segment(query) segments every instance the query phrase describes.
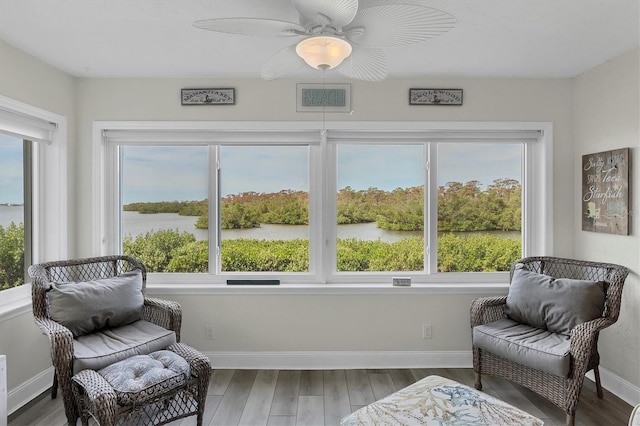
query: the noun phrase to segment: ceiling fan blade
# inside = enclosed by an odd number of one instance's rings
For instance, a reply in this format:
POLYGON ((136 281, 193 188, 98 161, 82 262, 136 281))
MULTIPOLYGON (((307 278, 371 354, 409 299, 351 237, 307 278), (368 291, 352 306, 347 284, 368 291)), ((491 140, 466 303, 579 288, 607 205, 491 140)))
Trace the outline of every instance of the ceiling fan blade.
POLYGON ((366 48, 358 46, 354 46, 351 55, 347 58, 335 69, 339 72, 349 77, 360 80, 369 81, 383 81, 387 76, 387 62, 386 57, 381 49, 377 48, 366 48))
POLYGON ((358 8, 358 0, 291 0, 294 6, 302 16, 315 25, 321 25, 329 23, 338 29, 350 23, 356 15, 358 8), (330 20, 327 22, 326 18, 330 20))
POLYGON ((272 56, 263 66, 261 70, 261 77, 266 80, 273 80, 287 75, 303 67, 307 66, 304 60, 297 55, 296 50, 296 45, 294 44, 281 50, 272 56))
POLYGON ((363 46, 384 48, 401 46, 421 42, 438 36, 454 28, 457 22, 456 18, 445 12, 427 7, 412 5, 402 5, 390 4, 363 9, 359 11, 354 19, 348 27, 343 29, 350 41, 363 46), (365 29, 359 35, 357 30, 361 28, 365 29), (354 30, 352 35, 348 34, 350 29, 354 30))
POLYGON ((305 32, 305 28, 296 23, 277 20, 254 18, 217 18, 197 21, 193 23, 193 26, 202 29, 213 31, 226 33, 259 36, 271 36, 275 37, 286 36, 295 36, 300 35, 295 32, 305 32))

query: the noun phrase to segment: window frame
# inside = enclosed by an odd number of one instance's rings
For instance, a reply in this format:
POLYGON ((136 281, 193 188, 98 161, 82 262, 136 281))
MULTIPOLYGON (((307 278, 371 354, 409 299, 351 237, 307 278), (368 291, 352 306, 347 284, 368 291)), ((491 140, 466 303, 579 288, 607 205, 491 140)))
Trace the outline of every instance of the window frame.
MULTIPOLYGON (((55 128, 46 139, 35 139, 24 133, 6 132, 24 140, 31 140, 31 176, 24 179, 31 179, 31 263, 36 264, 47 260, 67 258, 68 248, 67 215, 67 119, 63 116, 5 96, 0 95, 0 110, 15 115, 22 120, 17 125, 26 129, 41 122, 51 123, 55 128)), ((25 312, 30 309, 31 283, 26 280, 22 286, 0 291, 0 321, 25 312)))
MULTIPOLYGON (((432 160, 438 141, 476 141, 491 142, 491 134, 504 134, 506 138, 519 132, 540 132, 537 142, 525 142, 522 161, 523 177, 522 187, 523 219, 523 256, 553 254, 553 217, 552 213, 553 195, 553 125, 549 122, 391 122, 339 121, 321 123, 302 121, 284 121, 262 122, 251 121, 221 122, 202 121, 182 122, 94 121, 93 126, 94 155, 93 160, 95 200, 93 204, 94 226, 93 243, 94 251, 103 254, 112 253, 120 249, 113 242, 118 240, 115 233, 120 206, 114 201, 118 199, 117 162, 113 157, 115 143, 108 142, 105 132, 111 130, 144 130, 161 135, 168 132, 227 132, 228 139, 237 143, 242 140, 242 135, 256 135, 249 143, 258 142, 260 132, 278 132, 283 129, 318 132, 320 144, 310 144, 310 272, 290 274, 245 274, 255 278, 280 278, 283 284, 318 284, 377 285, 390 283, 390 278, 399 273, 334 273, 335 253, 325 246, 335 239, 335 212, 335 198, 335 149, 333 154, 327 139, 327 131, 337 133, 365 131, 395 132, 421 135, 425 140, 412 143, 430 143, 428 164, 433 164, 432 160)), ((508 272, 485 273, 435 273, 435 256, 426 256, 431 263, 425 271, 411 275, 415 284, 436 285, 440 284, 455 285, 508 283, 508 272)), ((206 274, 176 274, 170 273, 150 274, 149 284, 175 285, 204 284, 224 285, 229 275, 216 275, 219 265, 206 274)), ((437 191, 425 191, 425 203, 426 246, 430 242, 432 248, 437 234, 437 221, 428 221, 428 215, 437 214, 437 191)), ((436 167, 427 167, 425 171, 427 186, 435 186, 436 167)), ((210 199, 217 199, 217 183, 210 184, 210 199)), ((217 171, 210 167, 210 182, 217 180, 217 171)), ((209 208, 211 221, 216 209, 209 208)), ((209 241, 217 243, 212 233, 209 241)))

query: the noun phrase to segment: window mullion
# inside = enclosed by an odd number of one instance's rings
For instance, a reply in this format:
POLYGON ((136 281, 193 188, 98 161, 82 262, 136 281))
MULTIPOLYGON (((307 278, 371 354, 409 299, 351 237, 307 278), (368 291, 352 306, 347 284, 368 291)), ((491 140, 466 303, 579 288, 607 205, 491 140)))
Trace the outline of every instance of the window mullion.
POLYGON ((438 191, 437 166, 438 162, 437 153, 437 143, 427 143, 425 147, 425 161, 428 166, 425 169, 425 213, 424 217, 425 223, 424 227, 425 231, 425 272, 429 274, 437 272, 437 244, 438 230, 437 217, 438 191))
POLYGON ((208 150, 209 158, 209 175, 208 198, 208 217, 209 247, 208 251, 209 255, 209 267, 208 269, 210 274, 219 274, 221 270, 220 257, 221 232, 220 215, 220 186, 221 182, 220 177, 221 172, 220 149, 219 145, 210 145, 208 150))
POLYGON ((23 183, 24 221, 24 270, 25 282, 28 282, 28 277, 27 270, 28 266, 32 264, 33 236, 33 149, 33 145, 31 141, 23 140, 23 173, 24 179, 23 183))
POLYGON ((337 183, 337 154, 336 156, 337 145, 333 143, 326 143, 323 145, 324 151, 324 173, 323 180, 324 186, 323 195, 324 199, 323 222, 323 232, 321 241, 323 256, 323 280, 324 280, 336 273, 337 251, 337 208, 336 203, 337 183))

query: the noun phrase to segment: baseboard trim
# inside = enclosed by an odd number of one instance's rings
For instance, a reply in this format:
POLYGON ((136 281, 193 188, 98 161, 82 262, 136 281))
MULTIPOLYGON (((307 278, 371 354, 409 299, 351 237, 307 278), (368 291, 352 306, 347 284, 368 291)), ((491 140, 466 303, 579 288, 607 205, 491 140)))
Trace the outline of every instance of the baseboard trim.
MULTIPOLYGON (((599 367, 601 381, 602 387, 618 397, 632 406, 640 405, 640 387, 636 386, 606 369, 602 367, 599 367)), ((592 370, 585 376, 593 381, 596 381, 592 370)))
MULTIPOLYGON (((343 369, 366 368, 470 368, 472 364, 472 351, 307 351, 273 352, 203 352, 210 360, 213 368, 226 369, 343 369)), ((50 388, 53 379, 54 369, 50 367, 8 392, 7 400, 8 416, 50 388)), ((604 368, 600 367, 600 374, 603 387, 632 406, 640 404, 640 387, 634 385, 604 368)), ((593 373, 589 372, 586 376, 594 381, 593 373)))
POLYGON ((288 352, 203 352, 210 359, 212 367, 222 369, 344 369, 367 368, 472 368, 472 351, 444 351, 440 352, 410 351, 290 351, 288 352))
MULTIPOLYGON (((375 352, 351 351, 321 351, 313 352, 305 351, 303 352, 203 352, 209 359, 213 368, 226 369, 342 369, 365 368, 472 368, 472 351, 379 351, 375 352)), ((600 371, 602 386, 607 390, 629 404, 634 406, 640 403, 640 388, 627 381, 604 368, 600 366, 600 371)), ((594 381, 593 372, 589 372, 586 377, 594 381)))
POLYGON ((54 370, 53 366, 40 373, 16 387, 8 392, 7 400, 8 412, 9 416, 51 387, 53 382, 54 370))

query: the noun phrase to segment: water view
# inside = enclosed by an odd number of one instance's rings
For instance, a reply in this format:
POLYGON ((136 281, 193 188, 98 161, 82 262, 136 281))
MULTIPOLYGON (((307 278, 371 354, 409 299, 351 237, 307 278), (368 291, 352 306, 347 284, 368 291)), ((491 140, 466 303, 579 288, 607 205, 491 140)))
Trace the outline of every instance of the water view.
MULTIPOLYGON (((208 230, 195 228, 196 216, 183 216, 173 213, 141 214, 133 211, 124 211, 122 223, 123 235, 129 234, 134 237, 163 229, 177 230, 194 234, 197 240, 208 240, 208 230)), ((308 227, 297 225, 283 225, 263 224, 258 228, 222 230, 223 239, 248 239, 281 240, 308 239, 308 227)), ((343 239, 352 238, 360 240, 381 240, 387 242, 396 242, 411 236, 419 237, 423 235, 422 231, 391 231, 377 228, 375 223, 358 223, 360 224, 338 225, 338 238, 343 239)), ((7 227, 11 222, 18 223, 23 222, 23 206, 0 206, 0 226, 7 227)), ((516 231, 503 232, 499 231, 492 231, 488 233, 501 235, 506 238, 516 238, 520 237, 520 232, 516 231)), ((460 234, 472 234, 470 233, 456 233, 460 234)))
MULTIPOLYGON (((208 240, 208 230, 195 228, 196 216, 183 216, 173 213, 141 214, 137 212, 125 211, 123 215, 123 234, 130 234, 134 237, 145 233, 162 229, 171 229, 194 234, 197 240, 208 240)), ((223 239, 244 239, 279 240, 308 239, 308 227, 304 225, 289 225, 261 224, 259 228, 221 230, 223 239)), ((377 228, 376 223, 372 222, 336 226, 338 239, 346 239, 350 238, 361 240, 392 242, 396 242, 409 237, 423 237, 423 231, 394 231, 377 228)), ((481 232, 453 232, 458 235, 473 235, 481 233, 485 233, 502 236, 504 238, 520 238, 520 231, 483 231, 481 232)))
MULTIPOLYGON (((123 234, 129 234, 135 236, 162 229, 176 229, 180 232, 189 232, 195 235, 197 240, 208 240, 208 230, 195 228, 196 216, 182 216, 172 213, 142 214, 126 210, 123 214, 123 234)), ((304 225, 285 225, 261 224, 259 228, 222 230, 222 239, 253 239, 276 240, 308 239, 308 227, 304 225)), ((359 224, 338 225, 338 238, 344 239, 351 238, 362 240, 380 240, 388 242, 395 242, 411 236, 422 236, 422 231, 391 231, 378 229, 375 223, 363 223, 359 224)))
POLYGON ((23 222, 24 214, 24 207, 20 205, 21 206, 14 206, 0 205, 0 226, 6 227, 12 222, 17 224, 23 222))

